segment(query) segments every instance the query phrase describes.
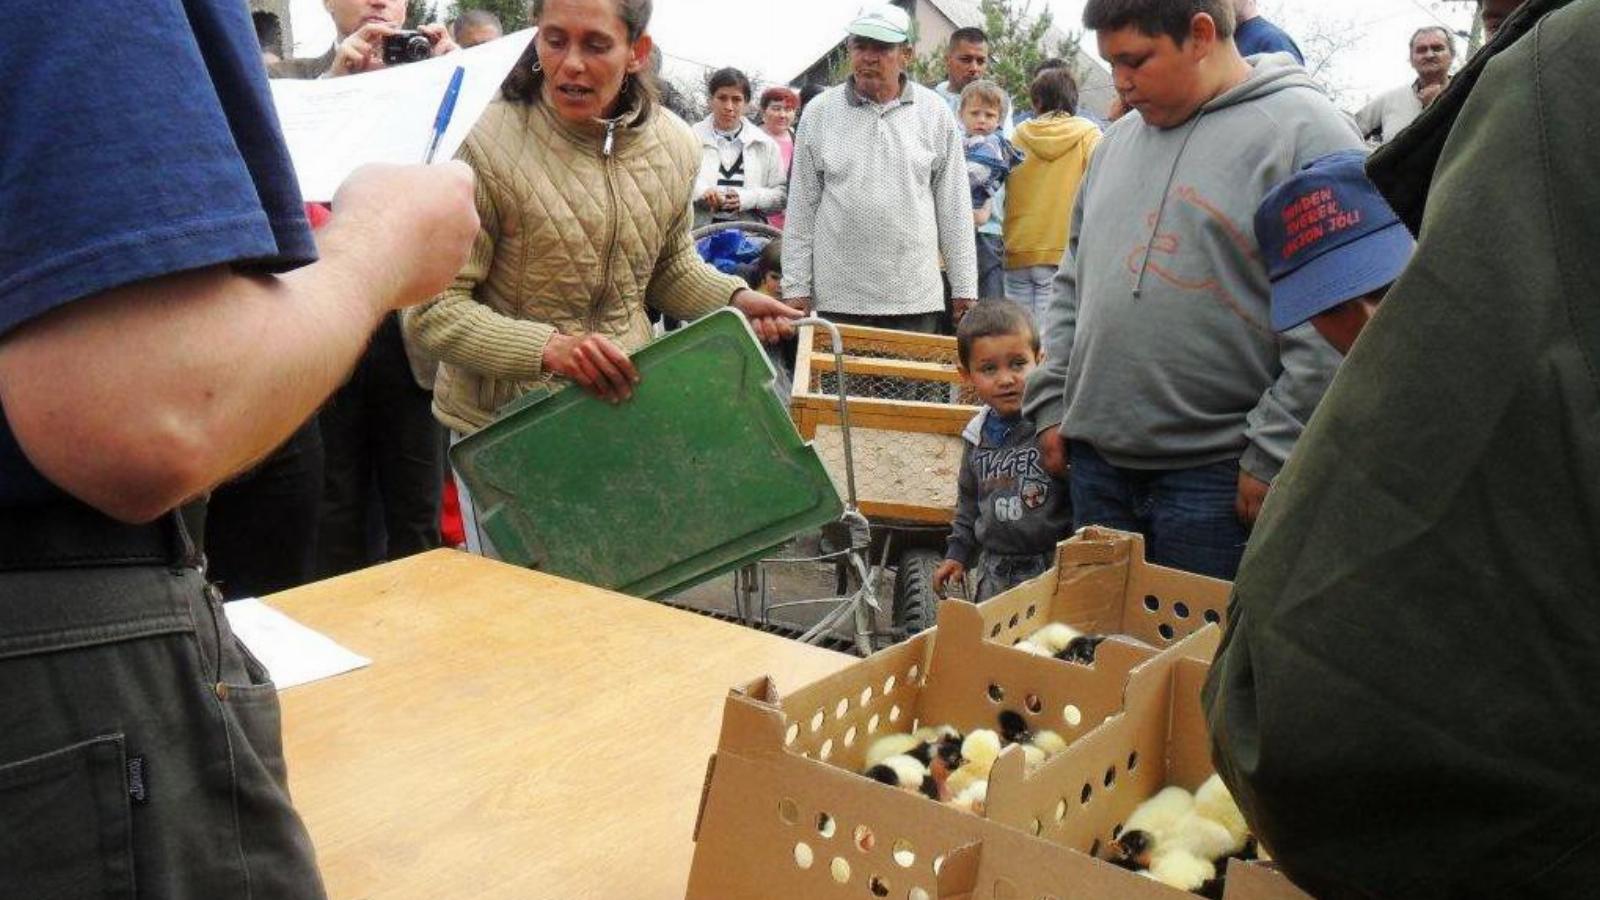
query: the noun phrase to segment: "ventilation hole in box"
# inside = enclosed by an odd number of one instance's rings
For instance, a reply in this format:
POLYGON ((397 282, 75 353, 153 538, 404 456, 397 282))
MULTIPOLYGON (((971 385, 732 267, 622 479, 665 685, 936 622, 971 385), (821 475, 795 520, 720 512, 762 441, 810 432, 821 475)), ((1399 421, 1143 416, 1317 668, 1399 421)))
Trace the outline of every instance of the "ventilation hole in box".
POLYGON ((878 714, 874 713, 869 719, 867 723, 867 732, 870 734, 876 733, 880 723, 880 718, 878 714))
POLYGON ((880 876, 874 875, 870 877, 869 888, 873 896, 878 897, 885 897, 889 896, 890 890, 890 886, 888 882, 880 876))
POLYGON ((909 840, 902 838, 895 842, 892 849, 892 855, 896 864, 903 868, 910 868, 915 864, 916 856, 913 844, 909 840))
POLYGON ((1036 605, 1029 605, 1025 612, 1025 618, 1029 620, 1033 619, 1036 615, 1037 609, 1036 605))
POLYGON ((1144 606, 1146 610, 1153 613, 1159 611, 1161 603, 1159 599, 1154 595, 1146 595, 1144 599, 1144 606))
POLYGON ((895 675, 891 675, 886 678, 883 687, 883 694, 886 695, 890 694, 894 689, 897 683, 897 679, 895 675))
POLYGON ((1158 628, 1158 632, 1163 640, 1169 641, 1173 640, 1175 633, 1174 627, 1167 623, 1162 623, 1158 628))
POLYGON ((1113 765, 1106 770, 1103 780, 1105 787, 1109 788, 1114 785, 1116 778, 1116 770, 1113 765))
POLYGON ((807 870, 812 866, 814 859, 812 848, 807 844, 803 842, 799 842, 794 846, 793 856, 796 866, 803 870, 807 870))
POLYGON ((1203 618, 1206 623, 1219 624, 1222 616, 1214 609, 1206 609, 1203 614, 1203 618))
POLYGON ((827 812, 823 812, 818 815, 816 827, 819 835, 825 839, 831 839, 836 832, 836 824, 833 818, 827 812))
POLYGON ((945 859, 944 855, 934 856, 932 863, 932 871, 936 877, 941 872, 945 859))
POLYGON ((1087 854, 1093 857, 1098 857, 1102 845, 1100 840, 1096 837, 1091 844, 1087 854))
POLYGON ((922 727, 921 722, 919 718, 913 718, 909 726, 908 731, 910 733, 914 733, 922 727))
POLYGON ((1074 705, 1068 704, 1063 711, 1063 719, 1068 726, 1075 728, 1082 724, 1083 716, 1081 710, 1074 705))
POLYGON ((871 853, 875 848, 875 836, 872 830, 868 826, 862 825, 858 825, 854 832, 854 842, 857 849, 863 853, 871 853))
POLYGON ((868 686, 862 690, 859 699, 859 706, 866 707, 871 702, 874 692, 872 687, 868 686))
POLYGON ((907 896, 907 900, 932 900, 927 891, 919 887, 912 887, 907 896))
POLYGON ((848 699, 840 699, 835 708, 835 718, 841 719, 845 717, 849 709, 849 703, 848 699))
POLYGON ((833 741, 831 738, 824 741, 819 751, 819 759, 825 761, 831 757, 833 749, 833 741))
POLYGON ((857 737, 857 730, 856 726, 852 725, 846 731, 843 737, 843 742, 845 747, 852 747, 857 737))
POLYGON ((1013 614, 1008 621, 1008 628, 1016 628, 1020 620, 1020 616, 1017 614, 1013 614))
POLYGON ((910 668, 907 675, 907 684, 914 684, 917 680, 921 672, 920 667, 921 666, 913 664, 910 668))
POLYGON ((897 704, 891 706, 888 717, 888 721, 892 724, 898 722, 901 716, 901 709, 897 704))
POLYGON ((1082 788, 1080 795, 1080 802, 1085 805, 1089 803, 1093 794, 1093 789, 1091 784, 1086 783, 1082 788))
POLYGON ((996 900, 1020 900, 1020 892, 1016 884, 1005 878, 998 878, 995 883, 993 895, 996 900))
POLYGON ((997 638, 999 633, 1001 629, 1001 625, 997 622, 992 628, 990 634, 990 638, 997 638))
POLYGON ((996 683, 990 683, 987 690, 987 694, 990 700, 996 703, 1003 701, 1005 695, 1002 687, 996 683))
POLYGON ((1119 839, 1124 827, 1122 823, 1119 823, 1114 826, 1111 832, 1113 839, 1119 839))
POLYGON ((1030 833, 1035 836, 1038 836, 1042 833, 1043 827, 1041 820, 1037 818, 1033 818, 1030 823, 1030 833))
POLYGON ((820 731, 825 718, 825 713, 819 709, 814 714, 811 718, 809 727, 810 731, 814 733, 820 731))
POLYGON ((1055 808, 1054 817, 1057 824, 1061 823, 1065 818, 1068 807, 1067 801, 1063 798, 1058 800, 1055 808))
POLYGON ((798 736, 800 726, 797 722, 789 725, 786 731, 785 738, 785 744, 790 745, 794 743, 798 736))
POLYGON ((1018 645, 1024 640, 1019 636, 1014 638, 1013 639, 1010 645, 1014 647, 1018 645))
POLYGON ((830 866, 830 870, 833 880, 840 884, 845 884, 849 882, 851 875, 851 868, 849 862, 841 857, 835 857, 830 866))
POLYGON ((1175 616, 1180 619, 1187 619, 1190 614, 1189 607, 1184 602, 1178 601, 1173 604, 1172 610, 1175 616))
POLYGON ((1139 758, 1137 751, 1129 753, 1126 769, 1131 772, 1136 769, 1138 764, 1139 758))
POLYGON ((797 825, 800 819, 800 814, 797 802, 793 799, 785 798, 779 804, 778 809, 780 820, 786 825, 792 826, 797 825))
POLYGON ((1041 713, 1043 708, 1043 701, 1038 695, 1029 693, 1025 698, 1024 705, 1028 712, 1032 714, 1037 715, 1041 713))

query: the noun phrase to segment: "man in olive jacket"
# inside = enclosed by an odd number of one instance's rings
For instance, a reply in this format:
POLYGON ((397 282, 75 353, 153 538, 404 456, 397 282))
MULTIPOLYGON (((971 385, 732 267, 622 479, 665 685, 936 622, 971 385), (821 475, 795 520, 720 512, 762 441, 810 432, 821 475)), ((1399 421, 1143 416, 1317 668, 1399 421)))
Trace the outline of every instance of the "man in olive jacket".
POLYGON ((1416 128, 1449 130, 1439 161, 1413 170, 1433 177, 1417 255, 1357 344, 1273 490, 1239 573, 1226 638, 1205 693, 1218 766, 1264 843, 1298 883, 1320 897, 1595 897, 1600 874, 1600 270, 1591 235, 1600 210, 1600 169, 1591 150, 1600 115, 1586 88, 1600 63, 1600 0, 1534 0, 1520 12, 1490 48, 1503 51, 1477 80, 1451 86, 1472 95, 1418 121, 1416 128))

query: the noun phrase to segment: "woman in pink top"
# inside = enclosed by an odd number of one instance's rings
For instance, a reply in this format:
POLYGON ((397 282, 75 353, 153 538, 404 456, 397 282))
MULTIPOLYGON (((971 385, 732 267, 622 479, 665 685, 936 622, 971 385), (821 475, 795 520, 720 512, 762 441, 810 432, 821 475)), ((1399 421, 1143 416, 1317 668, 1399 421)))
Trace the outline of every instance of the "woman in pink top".
MULTIPOLYGON (((774 86, 765 90, 760 98, 761 126, 779 146, 783 170, 787 173, 791 167, 794 149, 794 135, 792 129, 799 103, 799 96, 788 87, 774 86)), ((768 223, 780 230, 784 225, 785 217, 782 211, 768 215, 768 223)))

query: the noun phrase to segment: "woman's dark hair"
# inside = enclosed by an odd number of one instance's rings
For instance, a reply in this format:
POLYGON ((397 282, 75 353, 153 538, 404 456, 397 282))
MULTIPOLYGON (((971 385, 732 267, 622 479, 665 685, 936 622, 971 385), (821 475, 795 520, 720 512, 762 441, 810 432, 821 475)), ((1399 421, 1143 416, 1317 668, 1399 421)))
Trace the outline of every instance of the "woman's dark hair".
POLYGON ((781 276, 782 272, 782 238, 778 237, 771 240, 763 249, 751 271, 750 281, 752 289, 758 289, 769 273, 781 276))
POLYGON ((714 96, 717 91, 729 87, 735 87, 740 90, 747 103, 754 98, 752 85, 748 77, 738 69, 730 67, 715 70, 709 77, 707 83, 707 96, 714 96))
POLYGON ((1078 86, 1070 71, 1064 68, 1053 68, 1042 71, 1030 84, 1030 100, 1037 115, 1056 113, 1076 114, 1079 98, 1078 86))
MULTIPOLYGON (((536 34, 503 83, 501 91, 505 99, 512 102, 541 103, 545 72, 536 68, 538 39, 536 34)), ((632 110, 632 117, 624 126, 632 127, 644 124, 661 100, 656 76, 647 70, 636 74, 626 75, 618 97, 616 109, 624 112, 632 110)), ((630 44, 646 34, 653 12, 653 0, 613 0, 618 15, 624 23, 630 44)), ((529 7, 529 23, 537 26, 548 0, 531 0, 529 7)))

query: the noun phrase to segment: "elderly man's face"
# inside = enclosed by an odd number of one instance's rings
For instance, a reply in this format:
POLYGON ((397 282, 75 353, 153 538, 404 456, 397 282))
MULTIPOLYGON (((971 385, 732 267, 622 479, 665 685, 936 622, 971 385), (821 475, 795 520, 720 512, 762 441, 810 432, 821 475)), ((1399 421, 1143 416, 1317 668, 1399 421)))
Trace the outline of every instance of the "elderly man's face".
POLYGON ((465 49, 495 40, 502 36, 502 29, 492 23, 464 28, 457 39, 458 45, 465 49))
POLYGON ((946 62, 949 89, 953 92, 958 93, 973 81, 983 78, 987 71, 989 63, 988 44, 962 41, 953 45, 947 53, 946 62))
POLYGON ((325 6, 333 20, 339 37, 349 36, 366 24, 386 24, 396 28, 402 27, 406 16, 406 3, 402 0, 324 0, 325 6))
POLYGON ((879 102, 886 101, 895 95, 906 65, 906 48, 904 44, 890 44, 853 35, 849 40, 850 61, 857 91, 879 102))
POLYGON ((1411 65, 1421 79, 1426 82, 1437 81, 1448 75, 1454 60, 1449 38, 1441 30, 1429 30, 1417 35, 1411 45, 1411 65))

